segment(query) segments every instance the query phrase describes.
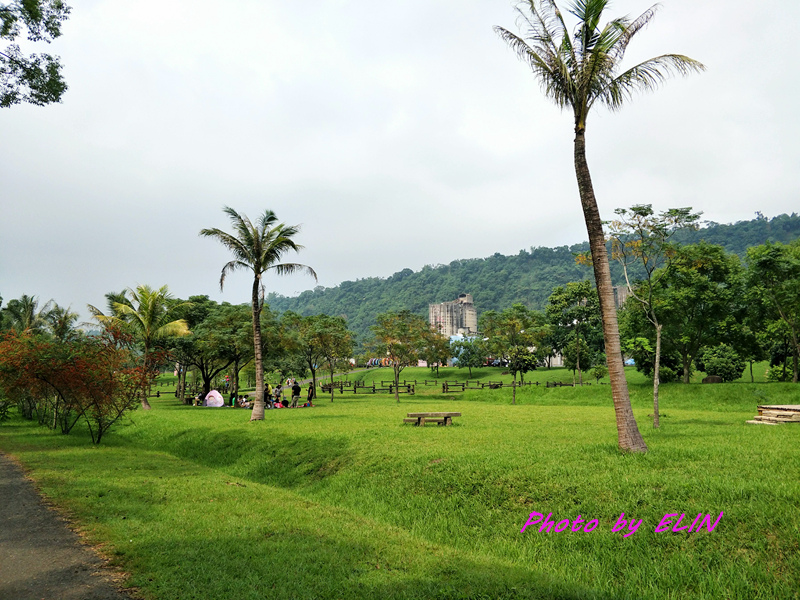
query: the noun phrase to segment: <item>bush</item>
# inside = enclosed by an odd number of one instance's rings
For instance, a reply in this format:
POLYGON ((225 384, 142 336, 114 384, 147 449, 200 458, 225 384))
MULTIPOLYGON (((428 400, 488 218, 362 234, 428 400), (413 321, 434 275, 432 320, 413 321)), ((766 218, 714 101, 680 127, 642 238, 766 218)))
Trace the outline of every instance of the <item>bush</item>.
POLYGON ((9 411, 12 405, 11 401, 3 399, 0 399, 0 423, 9 418, 9 411))
POLYGON ((677 381, 679 378, 678 372, 668 366, 659 366, 659 383, 669 383, 677 381))
POLYGON ((731 346, 724 344, 720 344, 712 348, 707 348, 702 351, 696 361, 698 369, 709 375, 719 376, 725 382, 733 381, 741 377, 746 366, 746 363, 731 346))
POLYGON ((782 365, 779 365, 768 368, 765 374, 765 378, 767 382, 781 382, 790 381, 792 377, 792 371, 788 369, 784 369, 782 365))

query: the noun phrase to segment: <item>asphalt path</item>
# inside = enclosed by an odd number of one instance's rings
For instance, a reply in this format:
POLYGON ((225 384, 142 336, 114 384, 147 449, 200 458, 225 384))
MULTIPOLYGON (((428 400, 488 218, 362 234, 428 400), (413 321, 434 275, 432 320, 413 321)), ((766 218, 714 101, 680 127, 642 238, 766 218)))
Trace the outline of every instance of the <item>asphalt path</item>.
POLYGON ((68 526, 67 522, 45 504, 33 485, 24 475, 21 469, 7 456, 0 452, 0 600, 131 600, 132 597, 120 591, 114 583, 111 572, 103 567, 104 563, 68 526))

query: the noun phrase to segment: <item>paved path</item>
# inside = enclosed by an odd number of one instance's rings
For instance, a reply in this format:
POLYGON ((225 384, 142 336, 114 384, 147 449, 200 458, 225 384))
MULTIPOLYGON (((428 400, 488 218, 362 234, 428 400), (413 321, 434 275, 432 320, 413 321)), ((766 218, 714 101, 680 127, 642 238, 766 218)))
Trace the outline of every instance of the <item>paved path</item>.
POLYGON ((7 457, 0 452, 0 600, 130 600, 131 597, 118 591, 107 573, 102 571, 102 561, 80 541, 77 535, 68 528, 66 522, 44 504, 31 483, 24 477, 22 471, 7 457))

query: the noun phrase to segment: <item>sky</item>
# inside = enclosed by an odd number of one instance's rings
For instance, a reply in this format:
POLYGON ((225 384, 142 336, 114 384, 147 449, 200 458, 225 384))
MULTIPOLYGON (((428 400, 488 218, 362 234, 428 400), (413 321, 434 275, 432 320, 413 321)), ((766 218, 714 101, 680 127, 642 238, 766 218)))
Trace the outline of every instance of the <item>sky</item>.
MULTIPOLYGON (((71 0, 72 12, 60 38, 38 50, 60 55, 69 88, 61 103, 42 107, 20 105, 0 110, 0 294, 6 302, 25 293, 57 302, 87 316, 86 304, 105 305, 104 294, 143 284, 168 287, 177 298, 203 293, 218 301, 249 302, 252 276, 233 274, 220 292, 218 275, 230 257, 219 243, 197 235, 202 228, 230 229, 224 205, 255 219, 269 208, 288 225, 300 225, 301 254, 285 258, 314 267, 320 280, 303 275, 265 278, 266 290, 293 296, 306 289, 497 253, 512 254, 531 247, 570 245, 586 239, 572 160, 573 119, 545 98, 531 72, 492 30, 496 24, 517 32, 514 4, 506 0, 316 0, 309 2, 246 0, 222 3, 203 0, 71 0)), ((713 222, 728 223, 754 218, 756 210, 768 217, 800 210, 800 130, 797 108, 800 86, 796 57, 800 2, 786 0, 665 0, 652 23, 633 40, 624 63, 629 66, 662 53, 681 53, 705 63, 707 72, 670 80, 655 93, 637 96, 618 113, 597 106, 587 122, 587 155, 602 217, 611 219, 614 209, 648 202, 657 210, 689 205, 713 222)), ((640 15, 650 4, 636 0, 615 0, 607 16, 640 15)))

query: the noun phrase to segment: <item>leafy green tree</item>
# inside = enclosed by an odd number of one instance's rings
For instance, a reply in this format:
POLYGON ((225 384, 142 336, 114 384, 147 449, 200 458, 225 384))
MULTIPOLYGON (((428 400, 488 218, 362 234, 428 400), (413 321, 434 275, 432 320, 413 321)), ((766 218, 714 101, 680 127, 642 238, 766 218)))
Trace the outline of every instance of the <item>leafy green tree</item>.
POLYGON ((468 369, 470 379, 472 376, 472 368, 481 368, 485 363, 487 352, 486 347, 482 339, 475 337, 466 337, 462 339, 454 340, 451 344, 451 353, 457 360, 457 366, 459 369, 464 368, 468 369))
POLYGON ((726 344, 717 344, 719 345, 704 349, 699 355, 696 362, 698 369, 709 375, 719 376, 723 382, 729 382, 737 380, 741 377, 746 365, 745 362, 733 348, 726 344))
POLYGON ((599 385, 601 379, 607 376, 608 370, 604 363, 605 362, 598 362, 592 370, 592 375, 596 380, 599 385))
POLYGON ((701 348, 727 341, 730 326, 725 322, 735 318, 736 298, 743 293, 738 285, 741 281, 741 265, 737 256, 728 254, 719 246, 703 243, 678 248, 656 291, 654 302, 661 307, 662 334, 668 352, 676 352, 681 358, 684 383, 689 383, 692 363, 701 348))
POLYGON ((399 394, 398 390, 400 374, 405 367, 416 365, 424 352, 430 329, 427 323, 421 316, 414 314, 407 310, 403 310, 396 312, 381 313, 376 319, 376 324, 372 326, 373 339, 370 346, 377 355, 389 358, 392 362, 394 381, 395 400, 399 402, 399 394))
POLYGON ((653 428, 659 428, 659 393, 662 325, 659 320, 660 309, 655 300, 655 293, 660 277, 667 273, 666 269, 675 253, 675 246, 670 240, 677 231, 687 228, 697 228, 697 223, 702 213, 692 213, 690 207, 669 209, 656 215, 650 204, 633 206, 629 209, 618 209, 614 212, 619 216, 607 224, 612 244, 612 258, 617 260, 622 267, 630 297, 641 305, 647 319, 654 328, 656 341, 655 345, 653 379, 653 428), (643 275, 634 287, 631 279, 631 268, 636 268, 643 275))
POLYGON ((598 102, 616 111, 637 91, 652 91, 673 72, 684 74, 705 69, 701 63, 682 55, 666 54, 649 59, 623 71, 621 64, 628 46, 633 38, 655 16, 656 6, 652 7, 635 20, 619 18, 601 26, 601 18, 609 0, 575 0, 568 10, 579 22, 572 34, 554 0, 527 0, 517 9, 526 30, 525 39, 498 26, 494 29, 530 67, 541 84, 544 94, 562 108, 572 109, 574 120, 574 161, 581 202, 588 234, 596 283, 600 299, 606 350, 617 422, 619 448, 643 453, 648 449, 638 430, 632 411, 624 372, 610 270, 602 224, 586 159, 585 133, 589 111, 598 102))
POLYGON ((252 344, 252 329, 250 309, 245 305, 234 305, 223 303, 212 308, 207 315, 195 328, 191 337, 194 343, 194 350, 188 362, 197 368, 203 381, 203 392, 209 392, 214 379, 233 365, 233 393, 238 396, 239 383, 238 374, 242 367, 251 360, 254 354, 252 344))
POLYGON ((150 385, 156 374, 158 363, 151 354, 156 342, 167 337, 189 335, 189 330, 185 320, 175 318, 180 305, 171 302, 172 298, 166 285, 158 289, 154 289, 146 285, 140 285, 135 290, 130 288, 126 291, 123 302, 112 302, 113 315, 106 315, 90 304, 88 308, 98 322, 106 326, 130 333, 141 345, 143 350, 142 359, 141 404, 143 409, 148 411, 151 407, 147 398, 150 385))
POLYGON ((61 0, 15 0, 9 3, 0 4, 0 39, 10 42, 0 52, 0 107, 7 107, 24 102, 40 106, 59 101, 67 88, 61 74, 61 65, 58 58, 47 54, 25 54, 16 41, 21 36, 27 37, 27 42, 50 42, 61 35, 61 25, 66 19, 71 9, 61 0))
POLYGON ((452 356, 449 338, 443 335, 438 331, 431 327, 428 332, 421 358, 426 361, 432 372, 435 370, 436 377, 438 377, 440 365, 446 365, 448 361, 452 356))
MULTIPOLYGON (((567 353, 574 358, 573 371, 577 370, 579 383, 582 384, 581 352, 582 342, 595 341, 597 337, 598 329, 601 323, 599 304, 597 292, 588 280, 569 282, 565 286, 554 288, 545 311, 554 332, 560 332, 560 337, 557 333, 552 338, 558 345, 558 350, 566 357, 567 353), (566 337, 565 332, 570 332, 566 337)), ((590 366, 589 346, 587 342, 583 366, 590 366)))
MULTIPOLYGON (((322 315, 316 329, 317 343, 320 349, 321 356, 328 368, 331 383, 333 382, 336 370, 342 367, 349 369, 350 365, 349 359, 352 355, 356 345, 354 333, 348 330, 345 318, 322 315)), ((334 398, 334 389, 331 385, 331 403, 334 398)), ((316 397, 316 389, 313 396, 316 397)))
POLYGON ((542 314, 518 303, 500 313, 488 311, 481 316, 480 327, 487 339, 487 349, 494 356, 500 358, 507 364, 514 377, 512 397, 512 403, 515 404, 516 396, 516 378, 518 373, 524 383, 524 373, 535 368, 541 352, 544 342, 550 331, 542 314))
POLYGON ((594 366, 595 362, 596 351, 591 348, 585 339, 578 337, 579 330, 575 330, 569 341, 565 346, 563 352, 563 359, 565 368, 573 372, 573 383, 575 383, 575 374, 578 373, 578 382, 581 386, 583 382, 581 373, 589 370, 594 366))
POLYGON ((302 358, 311 374, 314 398, 316 398, 317 372, 323 361, 323 351, 320 343, 326 324, 327 315, 321 315, 303 316, 290 311, 283 314, 281 318, 281 325, 284 332, 284 345, 287 351, 298 354, 302 358))
POLYGON ((793 345, 793 382, 797 383, 800 378, 798 367, 798 360, 800 356, 800 239, 789 244, 767 244, 749 249, 747 253, 748 277, 750 286, 759 292, 764 302, 770 308, 774 318, 778 318, 787 326, 793 345))
POLYGON ((200 235, 216 239, 232 253, 234 258, 222 268, 219 288, 223 289, 225 279, 229 273, 242 269, 251 271, 254 277, 251 294, 252 318, 255 355, 256 397, 250 420, 263 420, 265 411, 262 337, 260 316, 264 305, 264 292, 263 277, 267 272, 272 271, 279 275, 287 275, 302 271, 317 279, 315 271, 310 267, 296 263, 283 263, 279 262, 287 252, 298 252, 303 248, 292 239, 299 233, 299 226, 288 226, 283 223, 278 224, 276 214, 272 211, 267 209, 254 225, 247 216, 241 215, 230 207, 224 207, 224 211, 229 217, 235 233, 231 234, 216 228, 201 230, 200 235))

